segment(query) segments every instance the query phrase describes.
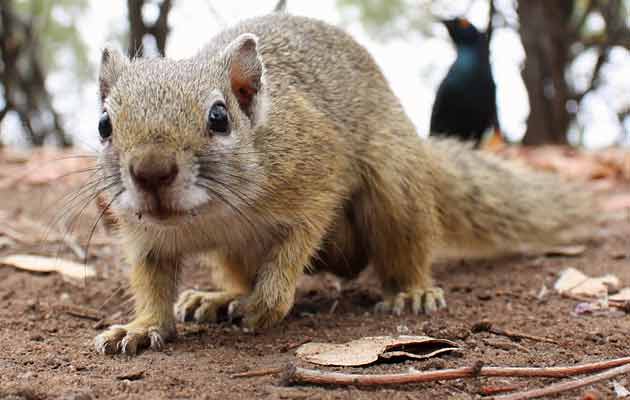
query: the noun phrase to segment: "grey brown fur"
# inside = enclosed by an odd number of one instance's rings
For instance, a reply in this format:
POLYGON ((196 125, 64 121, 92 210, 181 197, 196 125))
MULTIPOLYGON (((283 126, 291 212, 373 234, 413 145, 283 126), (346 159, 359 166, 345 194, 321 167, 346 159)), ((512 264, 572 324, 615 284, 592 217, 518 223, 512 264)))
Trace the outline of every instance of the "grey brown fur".
POLYGON ((101 71, 101 95, 114 127, 112 141, 104 150, 101 165, 107 174, 117 176, 114 187, 108 191, 117 221, 128 261, 133 265, 132 284, 136 298, 136 318, 127 325, 112 327, 95 339, 99 352, 135 352, 144 345, 158 348, 175 333, 175 320, 215 321, 227 307, 232 315, 242 316, 245 327, 260 328, 279 322, 292 307, 296 281, 306 268, 323 268, 351 277, 371 263, 381 278, 385 298, 378 308, 384 311, 430 312, 445 305, 442 292, 432 284, 431 261, 442 256, 491 256, 517 250, 521 244, 536 246, 561 241, 564 234, 591 217, 589 197, 557 178, 535 173, 454 141, 421 140, 370 54, 342 30, 312 19, 276 14, 249 20, 216 36, 195 58, 179 61, 163 59, 129 61, 113 50, 106 50, 101 71), (176 302, 177 271, 184 257, 201 253, 211 257, 224 291, 210 292, 185 291, 176 302), (180 173, 175 184, 150 195, 137 192, 127 171, 131 165, 146 168, 147 163, 161 170, 176 164, 180 173), (233 128, 228 138, 208 134, 206 126, 209 105, 214 97, 225 99, 233 128), (207 199, 194 204, 193 186, 202 181, 207 199), (165 219, 150 217, 161 212, 171 215, 165 219))

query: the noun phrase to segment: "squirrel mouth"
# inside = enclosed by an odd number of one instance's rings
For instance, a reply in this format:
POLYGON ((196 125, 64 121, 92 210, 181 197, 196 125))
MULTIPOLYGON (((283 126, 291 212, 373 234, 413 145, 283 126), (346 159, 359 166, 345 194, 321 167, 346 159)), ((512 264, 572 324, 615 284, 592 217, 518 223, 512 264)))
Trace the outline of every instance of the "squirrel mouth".
POLYGON ((173 219, 186 216, 194 215, 194 212, 190 210, 182 210, 170 208, 162 207, 153 207, 142 210, 138 210, 135 214, 139 222, 145 217, 162 222, 173 219))
POLYGON ((144 199, 145 201, 144 207, 142 207, 134 213, 138 221, 142 221, 143 217, 147 217, 152 220, 162 222, 180 217, 188 216, 194 214, 194 212, 190 210, 184 210, 173 207, 169 205, 165 205, 157 194, 144 199))

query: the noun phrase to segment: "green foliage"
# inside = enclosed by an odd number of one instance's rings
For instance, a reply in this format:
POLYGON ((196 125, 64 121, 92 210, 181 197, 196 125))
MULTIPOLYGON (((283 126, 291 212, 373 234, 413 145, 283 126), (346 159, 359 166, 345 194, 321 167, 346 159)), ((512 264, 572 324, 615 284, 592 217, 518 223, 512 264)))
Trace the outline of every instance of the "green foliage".
POLYGON ((89 78, 91 71, 87 53, 87 47, 77 27, 77 22, 82 16, 88 5, 86 0, 15 0, 15 6, 16 10, 25 22, 33 24, 33 34, 38 44, 38 48, 41 52, 42 62, 48 71, 71 68, 80 82, 89 78))
POLYGON ((337 0, 337 5, 340 10, 346 14, 354 12, 359 12, 353 18, 357 17, 374 37, 383 40, 393 37, 406 35, 413 31, 417 31, 426 32, 433 19, 431 12, 431 1, 425 0, 420 1, 402 0, 337 0))

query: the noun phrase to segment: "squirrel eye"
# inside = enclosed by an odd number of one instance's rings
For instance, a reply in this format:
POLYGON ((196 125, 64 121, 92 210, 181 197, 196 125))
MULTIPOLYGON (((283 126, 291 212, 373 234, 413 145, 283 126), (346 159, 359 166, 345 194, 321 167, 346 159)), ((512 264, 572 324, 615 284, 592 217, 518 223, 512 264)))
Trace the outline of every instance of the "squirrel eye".
POLYGON ((113 128, 112 127, 111 121, 107 112, 103 112, 99 120, 98 127, 99 134, 101 138, 103 141, 107 140, 111 137, 113 128))
POLYGON ((229 134, 229 120, 227 110, 225 104, 221 102, 215 102, 211 107, 208 116, 208 128, 211 132, 223 135, 229 134))

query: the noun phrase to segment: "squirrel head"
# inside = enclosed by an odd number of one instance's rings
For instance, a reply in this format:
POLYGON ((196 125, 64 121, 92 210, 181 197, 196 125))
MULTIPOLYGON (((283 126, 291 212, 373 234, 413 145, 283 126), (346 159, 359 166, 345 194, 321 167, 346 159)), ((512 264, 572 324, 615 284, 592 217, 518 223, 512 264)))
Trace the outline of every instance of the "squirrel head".
POLYGON ((267 99, 264 66, 258 51, 257 36, 243 33, 217 54, 208 54, 205 59, 196 58, 178 61, 163 58, 131 60, 110 46, 103 51, 99 77, 99 85, 102 113, 98 126, 103 148, 99 162, 114 213, 127 220, 163 225, 204 212, 224 212, 244 207, 256 198, 261 182, 265 180, 260 155, 256 150, 256 131, 264 125, 267 112, 267 99))

